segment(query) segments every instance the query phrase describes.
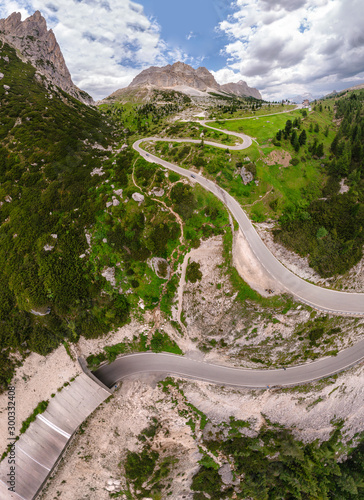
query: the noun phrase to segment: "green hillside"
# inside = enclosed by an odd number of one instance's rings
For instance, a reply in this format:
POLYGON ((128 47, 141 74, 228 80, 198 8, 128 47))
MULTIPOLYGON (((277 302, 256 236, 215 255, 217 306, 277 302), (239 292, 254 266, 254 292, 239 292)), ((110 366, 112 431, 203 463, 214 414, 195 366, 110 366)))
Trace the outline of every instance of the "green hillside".
MULTIPOLYGON (((309 154, 319 160, 321 173, 325 175, 315 196, 306 196, 305 202, 287 204, 280 219, 280 228, 276 233, 276 238, 290 248, 302 255, 308 255, 310 264, 323 278, 344 273, 361 260, 364 240, 364 183, 363 179, 364 163, 363 143, 364 137, 364 91, 349 93, 336 100, 327 100, 315 106, 314 113, 317 117, 313 137, 307 129, 307 149, 309 154), (335 119, 338 124, 334 134, 329 132, 329 125, 324 121, 328 118, 335 119), (335 113, 330 113, 333 108, 335 113)), ((289 133, 285 142, 290 140, 289 133)))
POLYGON ((115 296, 101 297, 103 278, 95 277, 87 260, 78 258, 87 251, 85 228, 91 227, 102 204, 92 193, 100 178, 89 174, 111 153, 103 150, 113 143, 112 130, 96 109, 89 108, 43 80, 31 65, 23 63, 10 46, 4 44, 1 48, 0 71, 4 75, 0 88, 0 315, 1 326, 0 337, 2 381, 9 375, 11 366, 8 348, 19 349, 22 353, 28 349, 44 354, 57 345, 61 339, 77 331, 86 331, 88 322, 93 321, 95 308, 101 305, 117 305, 117 314, 106 322, 111 327, 112 321, 125 321, 128 308, 125 300, 115 296), (51 313, 44 316, 33 315, 31 309, 44 315, 49 309, 51 313), (54 248, 46 252, 47 245, 54 248))
MULTIPOLYGON (((101 111, 84 105, 42 79, 31 65, 22 62, 10 46, 1 47, 0 72, 4 74, 0 91, 0 265, 0 325, 0 386, 5 387, 14 369, 13 354, 34 351, 44 355, 59 345, 62 340, 77 341, 80 335, 96 337, 128 321, 131 312, 158 308, 166 313, 170 312, 178 280, 176 273, 177 265, 190 245, 198 246, 201 238, 223 233, 228 223, 227 213, 221 203, 198 186, 191 188, 178 183, 179 177, 172 173, 166 175, 160 168, 141 159, 130 146, 149 124, 159 127, 158 122, 187 103, 176 95, 177 102, 161 106, 104 106, 101 111), (160 257, 159 271, 153 270, 152 257, 160 257), (143 203, 133 199, 135 193, 142 197, 143 203), (107 270, 113 275, 106 280, 107 270)), ((162 95, 168 101, 169 95, 162 95)))

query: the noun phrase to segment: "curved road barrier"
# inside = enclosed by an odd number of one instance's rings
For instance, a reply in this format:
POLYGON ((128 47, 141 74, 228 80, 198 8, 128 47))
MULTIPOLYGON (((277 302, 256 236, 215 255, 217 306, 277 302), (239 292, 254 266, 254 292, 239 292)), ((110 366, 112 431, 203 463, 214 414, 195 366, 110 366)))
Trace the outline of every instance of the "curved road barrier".
MULTIPOLYGON (((198 143, 202 141, 189 139, 175 139, 152 137, 137 140, 132 146, 145 160, 158 164, 183 176, 188 177, 210 191, 222 201, 237 221, 256 257, 270 276, 298 300, 314 308, 328 313, 353 316, 364 316, 364 294, 336 291, 314 285, 306 281, 294 274, 278 261, 262 241, 248 217, 237 201, 226 191, 211 181, 199 175, 147 152, 141 147, 141 143, 161 141, 174 142, 187 142, 198 143)), ((203 141, 206 144, 225 149, 241 150, 251 146, 252 139, 244 134, 231 133, 243 139, 243 143, 235 146, 228 146, 208 141, 203 141)), ((224 130, 223 132, 230 133, 224 130)))
POLYGON ((102 383, 110 387, 126 377, 143 373, 159 373, 165 375, 175 375, 196 380, 200 380, 222 385, 250 388, 265 388, 275 386, 292 386, 307 383, 333 375, 354 365, 364 359, 364 339, 355 345, 340 352, 335 356, 329 356, 313 362, 284 369, 270 369, 262 370, 235 368, 195 360, 182 356, 166 353, 154 353, 150 352, 130 354, 120 357, 110 364, 103 365, 93 373, 102 383))
POLYGON ((0 464, 0 500, 32 500, 36 498, 53 469, 59 461, 71 438, 81 424, 112 392, 98 380, 93 380, 87 373, 82 373, 75 380, 65 387, 51 399, 45 412, 38 415, 26 431, 15 444, 14 450, 15 454, 11 452, 0 464))

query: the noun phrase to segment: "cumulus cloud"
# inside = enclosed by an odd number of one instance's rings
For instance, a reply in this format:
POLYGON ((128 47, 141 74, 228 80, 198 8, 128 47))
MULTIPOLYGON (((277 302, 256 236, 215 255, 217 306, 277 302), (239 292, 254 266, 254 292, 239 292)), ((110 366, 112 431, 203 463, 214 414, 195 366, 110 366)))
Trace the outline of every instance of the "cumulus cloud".
POLYGON ((343 82, 360 81, 364 73, 364 37, 362 27, 364 23, 364 11, 361 0, 235 0, 235 12, 228 18, 221 22, 218 29, 230 39, 222 52, 226 57, 226 67, 214 73, 219 83, 226 83, 234 75, 234 80, 247 77, 249 85, 258 87, 266 98, 280 98, 309 90, 321 93, 337 88, 343 88, 343 82))
MULTIPOLYGON (((243 79, 260 90, 265 98, 278 99, 306 92, 320 94, 345 87, 344 83, 354 84, 364 80, 364 11, 361 0, 234 0, 232 14, 220 23, 217 30, 221 36, 216 36, 224 44, 221 53, 227 63, 213 74, 220 84, 243 79)), ((161 35, 161 28, 156 20, 147 16, 138 0, 3 0, 0 4, 0 16, 4 17, 15 11, 21 12, 23 19, 38 9, 45 16, 48 26, 53 29, 60 45, 75 84, 87 91, 96 99, 104 97, 117 89, 128 85, 134 76, 143 69, 152 65, 163 65, 180 60, 196 66, 210 55, 202 53, 194 59, 181 49, 167 45, 161 35)), ((225 0, 214 0, 213 5, 217 8, 221 5, 221 14, 227 12, 225 0)), ((195 33, 188 28, 186 38, 192 46, 195 33)))
POLYGON ((185 54, 175 53, 167 47, 160 35, 160 27, 156 21, 147 17, 141 4, 127 0, 50 0, 5 0, 0 8, 1 15, 6 16, 15 11, 21 12, 23 19, 39 9, 47 21, 48 27, 52 28, 60 45, 75 84, 89 92, 96 98, 101 98, 130 83, 133 77, 143 69, 153 64, 157 65, 166 64, 170 58, 177 56, 186 57, 185 54))

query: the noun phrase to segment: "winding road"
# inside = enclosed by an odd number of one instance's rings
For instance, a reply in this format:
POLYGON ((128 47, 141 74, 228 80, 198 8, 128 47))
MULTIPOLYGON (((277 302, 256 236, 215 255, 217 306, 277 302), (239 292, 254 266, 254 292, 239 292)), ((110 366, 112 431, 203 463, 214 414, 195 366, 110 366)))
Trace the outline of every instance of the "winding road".
MULTIPOLYGON (((306 281, 294 274, 279 262, 262 241, 248 217, 237 201, 226 191, 213 182, 200 175, 146 152, 141 146, 142 143, 159 141, 200 143, 202 141, 184 138, 180 139, 168 138, 149 137, 138 140, 132 146, 145 160, 158 164, 179 174, 189 178, 214 194, 224 203, 238 223, 246 238, 253 252, 268 274, 288 292, 293 295, 296 299, 318 310, 334 314, 354 316, 364 316, 364 294, 337 291, 317 286, 306 281)), ((248 148, 252 143, 252 139, 244 134, 217 129, 201 122, 206 127, 236 136, 242 139, 244 143, 233 146, 228 146, 209 141, 204 141, 205 144, 225 149, 240 150, 248 148)))
MULTIPOLYGON (((145 373, 153 373, 168 374, 230 386, 257 388, 280 386, 291 386, 309 382, 338 373, 356 364, 364 359, 364 339, 354 345, 340 352, 335 356, 329 356, 307 364, 281 369, 254 370, 228 367, 166 353, 137 353, 123 356, 110 364, 105 364, 95 371, 94 375, 104 384, 109 387, 129 376, 145 373)), ((214 194, 223 202, 235 218, 244 234, 252 250, 269 275, 283 286, 285 290, 299 300, 317 309, 335 314, 355 316, 364 315, 364 294, 341 292, 319 287, 303 280, 284 267, 271 253, 260 238, 246 214, 234 198, 213 182, 201 176, 147 152, 141 147, 141 143, 153 141, 184 142, 200 143, 200 140, 183 138, 177 139, 149 137, 134 142, 133 148, 145 159, 189 178, 214 194)), ((252 144, 252 139, 244 134, 231 133, 243 140, 242 144, 228 147, 237 150, 245 149, 252 144)), ((209 145, 226 149, 226 145, 203 141, 209 145)), ((202 122, 207 128, 215 129, 202 122)))
POLYGON ((93 373, 102 383, 111 388, 114 384, 127 377, 144 373, 155 373, 175 375, 196 380, 200 380, 222 385, 253 388, 264 388, 276 386, 291 386, 311 382, 340 372, 354 365, 364 358, 364 339, 353 346, 340 352, 335 356, 329 356, 313 362, 284 369, 269 369, 263 370, 234 368, 191 359, 187 357, 164 353, 138 353, 126 355, 109 364, 105 364, 93 373))
MULTIPOLYGON (((5 500, 10 499, 34 500, 63 453, 72 435, 81 423, 101 402, 106 400, 111 393, 108 389, 124 378, 144 373, 169 374, 229 386, 253 388, 263 388, 291 386, 314 381, 334 374, 344 370, 364 359, 364 339, 354 345, 340 352, 336 356, 328 357, 307 364, 281 369, 251 370, 218 365, 192 359, 187 356, 178 356, 173 354, 148 352, 125 355, 108 364, 102 366, 93 373, 99 381, 83 366, 85 372, 55 396, 43 414, 39 415, 15 445, 17 461, 16 475, 12 472, 14 479, 13 493, 8 489, 9 473, 8 461, 3 460, 0 465, 0 497, 5 500)), ((199 183, 222 200, 239 224, 256 256, 268 273, 298 299, 317 309, 337 314, 364 315, 364 294, 347 293, 321 288, 306 282, 289 271, 275 258, 261 240, 242 208, 228 193, 209 180, 200 175, 193 174, 193 180, 199 183)), ((161 140, 155 137, 137 140, 132 147, 146 159, 190 178, 191 172, 148 153, 140 147, 142 142, 161 140)), ((232 133, 243 139, 243 143, 235 146, 229 146, 229 149, 245 149, 251 145, 253 139, 242 134, 232 133)), ((184 139, 172 139, 173 142, 201 142, 197 140, 184 139)), ((205 141, 206 144, 226 149, 226 145, 205 141)))

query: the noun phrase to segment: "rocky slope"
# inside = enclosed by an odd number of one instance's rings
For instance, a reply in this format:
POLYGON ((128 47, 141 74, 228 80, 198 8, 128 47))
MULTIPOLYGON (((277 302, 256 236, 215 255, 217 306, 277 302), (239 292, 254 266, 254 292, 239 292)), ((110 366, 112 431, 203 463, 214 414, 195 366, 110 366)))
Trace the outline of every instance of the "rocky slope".
POLYGON ((235 83, 229 83, 221 85, 220 88, 222 91, 240 96, 250 96, 258 99, 262 99, 262 97, 258 89, 249 87, 245 81, 241 80, 239 82, 235 83))
POLYGON ((177 86, 184 85, 203 91, 209 90, 212 91, 219 91, 219 86, 212 75, 206 68, 201 67, 196 70, 190 66, 181 62, 176 62, 175 64, 162 67, 151 67, 143 71, 133 79, 129 87, 138 87, 148 85, 153 85, 161 88, 166 87, 168 88, 177 86))
POLYGON ((172 65, 168 65, 163 67, 151 67, 143 71, 135 77, 128 87, 115 92, 109 97, 116 97, 124 92, 134 89, 149 87, 155 87, 163 89, 169 89, 174 88, 183 92, 187 92, 192 89, 203 92, 223 92, 240 96, 250 96, 258 99, 262 98, 260 93, 257 89, 248 87, 246 82, 231 83, 219 85, 212 74, 204 67, 200 67, 196 69, 182 62, 177 62, 172 65))
POLYGON ((0 40, 7 43, 19 51, 23 58, 28 61, 36 68, 38 72, 46 77, 49 81, 77 99, 86 104, 92 104, 93 100, 88 94, 77 87, 73 83, 60 48, 52 30, 47 29, 46 21, 38 10, 33 15, 22 21, 20 13, 12 13, 7 19, 0 19, 0 40))

